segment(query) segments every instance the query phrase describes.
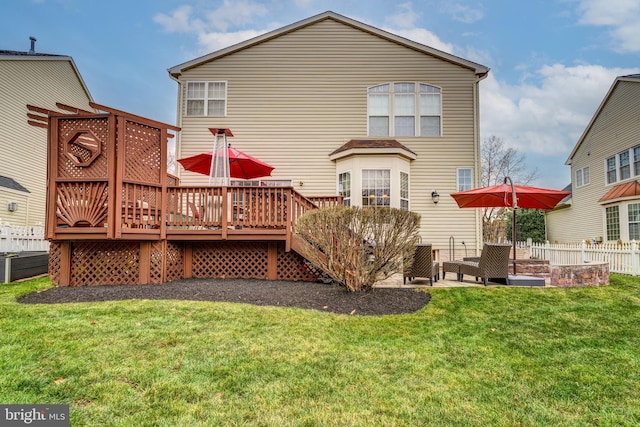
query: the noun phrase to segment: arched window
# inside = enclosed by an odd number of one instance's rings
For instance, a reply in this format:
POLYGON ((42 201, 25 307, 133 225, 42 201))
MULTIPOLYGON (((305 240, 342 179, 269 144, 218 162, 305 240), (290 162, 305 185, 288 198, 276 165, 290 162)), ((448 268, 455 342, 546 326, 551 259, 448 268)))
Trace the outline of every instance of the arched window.
POLYGON ((368 136, 419 136, 426 137, 441 136, 441 88, 424 83, 406 82, 395 82, 373 86, 368 89, 368 136))

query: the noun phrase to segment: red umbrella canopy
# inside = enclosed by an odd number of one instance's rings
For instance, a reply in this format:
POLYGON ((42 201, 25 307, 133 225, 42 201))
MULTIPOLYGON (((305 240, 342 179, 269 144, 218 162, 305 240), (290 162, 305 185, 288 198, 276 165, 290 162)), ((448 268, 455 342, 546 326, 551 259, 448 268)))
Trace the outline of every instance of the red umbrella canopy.
MULTIPOLYGON (((451 195, 456 201, 459 207, 464 208, 513 207, 512 196, 512 185, 504 184, 494 186, 478 188, 461 192, 453 193, 451 195)), ((518 208, 551 209, 555 207, 557 203, 571 193, 565 191, 518 185, 513 185, 516 195, 518 208)))
MULTIPOLYGON (((230 146, 228 147, 229 169, 230 177, 242 179, 253 179, 261 177, 269 176, 274 168, 268 164, 230 146)), ((209 176, 211 169, 211 164, 213 156, 213 152, 208 152, 177 160, 187 170, 203 174, 209 176)))

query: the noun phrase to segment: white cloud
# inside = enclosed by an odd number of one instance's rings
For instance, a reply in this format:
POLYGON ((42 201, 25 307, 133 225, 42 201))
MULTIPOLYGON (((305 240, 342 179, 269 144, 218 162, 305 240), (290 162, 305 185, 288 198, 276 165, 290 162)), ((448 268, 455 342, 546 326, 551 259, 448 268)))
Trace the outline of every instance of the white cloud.
POLYGON ((190 32, 194 30, 190 17, 192 10, 191 6, 185 5, 176 9, 168 15, 160 13, 156 14, 153 18, 154 21, 162 26, 164 30, 171 33, 176 32, 190 32))
POLYGON ((242 31, 232 32, 203 32, 198 35, 198 42, 203 52, 213 52, 247 40, 265 33, 265 31, 247 30, 242 31))
POLYGON ((578 9, 580 16, 579 23, 585 25, 608 27, 610 28, 610 35, 616 44, 614 50, 621 52, 640 52, 640 3, 636 0, 581 0, 578 9))
POLYGON ((226 31, 230 28, 237 27, 242 27, 253 23, 255 17, 261 17, 267 15, 269 12, 268 8, 262 4, 247 0, 224 0, 223 4, 216 9, 206 13, 209 28, 221 31, 226 31))
POLYGON ((411 29, 415 27, 415 23, 419 18, 419 14, 413 11, 412 2, 407 2, 399 5, 398 6, 399 11, 396 13, 387 17, 385 21, 390 26, 402 29, 411 29))
POLYGON ((403 37, 436 49, 449 53, 453 53, 455 47, 451 44, 443 41, 433 33, 423 28, 404 29, 390 28, 382 28, 386 31, 403 37))
POLYGON ((616 77, 635 72, 630 69, 610 68, 594 65, 582 65, 567 67, 561 64, 543 66, 534 75, 540 80, 536 83, 523 83, 519 85, 510 85, 499 81, 493 73, 481 83, 481 139, 494 135, 503 139, 507 145, 512 146, 524 152, 530 152, 548 155, 567 155, 580 137, 616 77))
POLYGON ((469 24, 476 22, 484 18, 484 12, 481 7, 473 7, 465 5, 459 3, 455 3, 445 2, 442 6, 442 10, 446 13, 450 14, 454 20, 469 24))

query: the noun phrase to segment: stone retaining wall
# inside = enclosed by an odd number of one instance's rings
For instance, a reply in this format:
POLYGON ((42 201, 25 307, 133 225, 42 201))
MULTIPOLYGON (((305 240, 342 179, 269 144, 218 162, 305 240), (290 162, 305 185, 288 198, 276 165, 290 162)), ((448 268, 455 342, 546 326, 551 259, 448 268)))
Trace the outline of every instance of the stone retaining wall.
POLYGON ((552 286, 565 287, 592 286, 609 285, 609 263, 589 262, 588 263, 576 265, 551 265, 551 278, 550 283, 552 286))

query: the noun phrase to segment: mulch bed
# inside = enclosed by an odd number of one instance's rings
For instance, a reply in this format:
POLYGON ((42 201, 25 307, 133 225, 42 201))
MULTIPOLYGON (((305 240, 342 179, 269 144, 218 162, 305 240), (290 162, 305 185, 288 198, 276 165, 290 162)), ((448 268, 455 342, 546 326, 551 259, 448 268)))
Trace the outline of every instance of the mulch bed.
POLYGON ((343 314, 364 315, 382 315, 412 313, 424 307, 430 300, 430 293, 406 288, 376 288, 367 292, 348 293, 343 287, 318 283, 281 281, 270 281, 250 279, 187 279, 155 285, 135 285, 67 287, 57 287, 26 295, 18 299, 18 302, 28 304, 45 304, 125 300, 129 299, 215 301, 244 303, 265 306, 295 307, 343 314))

